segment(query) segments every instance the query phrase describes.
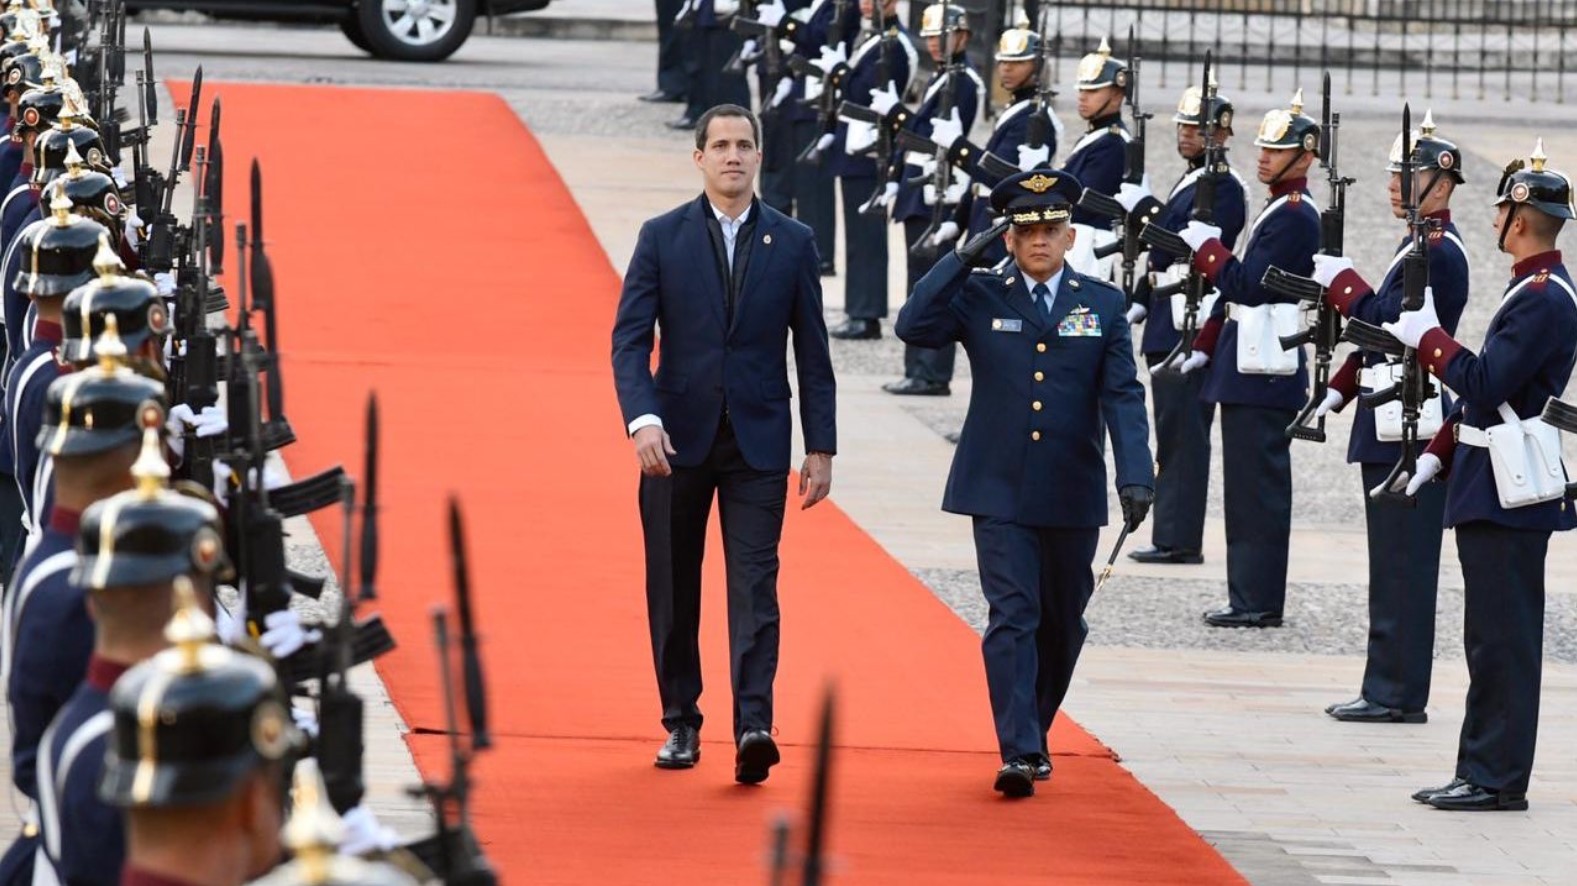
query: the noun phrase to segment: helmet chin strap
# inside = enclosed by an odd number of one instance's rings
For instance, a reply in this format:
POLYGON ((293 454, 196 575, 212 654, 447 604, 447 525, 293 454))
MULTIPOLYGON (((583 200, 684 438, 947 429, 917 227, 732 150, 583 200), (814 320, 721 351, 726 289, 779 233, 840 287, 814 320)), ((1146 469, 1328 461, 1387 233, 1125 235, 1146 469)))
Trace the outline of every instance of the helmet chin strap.
POLYGON ((1505 220, 1501 226, 1497 243, 1497 249, 1502 252, 1506 252, 1505 241, 1519 205, 1513 202, 1508 205, 1508 209, 1505 220))
POLYGON ((1289 170, 1302 156, 1303 151, 1300 147, 1297 152, 1290 152, 1292 155, 1288 162, 1284 165, 1278 174, 1268 184, 1272 185, 1280 183, 1284 178, 1289 170))

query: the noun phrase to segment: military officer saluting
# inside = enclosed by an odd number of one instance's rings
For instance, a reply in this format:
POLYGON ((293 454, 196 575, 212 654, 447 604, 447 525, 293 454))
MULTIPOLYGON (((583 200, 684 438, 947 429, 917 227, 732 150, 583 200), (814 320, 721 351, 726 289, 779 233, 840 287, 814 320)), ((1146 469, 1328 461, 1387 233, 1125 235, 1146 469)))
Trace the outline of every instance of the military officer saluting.
POLYGON ((1319 244, 1319 212, 1307 191, 1307 171, 1317 157, 1320 124, 1302 113, 1302 90, 1298 91, 1289 108, 1266 113, 1255 142, 1260 149, 1257 178, 1270 189, 1269 202, 1255 219, 1240 260, 1222 243, 1222 229, 1193 220, 1178 235, 1194 250, 1191 264, 1221 292, 1209 321, 1202 328, 1188 357, 1178 356, 1180 371, 1189 372, 1209 367, 1201 396, 1221 407, 1224 502, 1227 542, 1228 606, 1204 614, 1205 623, 1218 627, 1278 627, 1282 623, 1291 521, 1290 439, 1285 432, 1306 400, 1307 376, 1302 348, 1284 352, 1276 335, 1297 328, 1297 297, 1270 292, 1261 281, 1271 265, 1301 276, 1309 276, 1319 244))
MULTIPOLYGON (((1152 247, 1148 260, 1149 274, 1141 281, 1128 315, 1129 323, 1146 323, 1141 348, 1151 373, 1151 386, 1157 442, 1156 500, 1150 548, 1130 552, 1129 557, 1143 563, 1200 563, 1210 468, 1210 433, 1215 406, 1200 398, 1204 376, 1155 370, 1179 346, 1183 295, 1155 297, 1153 292, 1188 278, 1187 265, 1173 264, 1183 258, 1152 247)), ((1188 167, 1162 204, 1143 184, 1122 183, 1116 196, 1129 213, 1128 224, 1139 230, 1146 223, 1177 233, 1189 223, 1201 182, 1208 174, 1213 190, 1212 222, 1222 229, 1221 242, 1228 250, 1234 247, 1247 219, 1247 186, 1225 160, 1226 145, 1233 133, 1234 107, 1228 98, 1212 93, 1206 110, 1198 85, 1184 91, 1172 120, 1177 125, 1177 149, 1188 167), (1216 169, 1207 169, 1206 130, 1220 150, 1216 169)), ((1207 292, 1202 312, 1207 315, 1216 293, 1207 292)))
POLYGON ((1571 180, 1550 168, 1540 140, 1526 165, 1519 160, 1508 167, 1496 191, 1498 246, 1513 259, 1512 278, 1476 354, 1444 330, 1432 295, 1427 292, 1421 311, 1406 311, 1385 328, 1417 352, 1421 366, 1460 397, 1452 414, 1419 461, 1407 491, 1414 492, 1435 475, 1448 474, 1444 523, 1454 528, 1464 582, 1464 637, 1470 681, 1454 779, 1447 785, 1415 792, 1414 799, 1443 810, 1526 810, 1539 713, 1545 592, 1545 561, 1551 533, 1577 527, 1577 513, 1567 504, 1558 433, 1538 418, 1548 399, 1560 397, 1577 361, 1577 290, 1555 244, 1562 227, 1573 217, 1571 180))
MULTIPOLYGON (((1415 508, 1395 507, 1365 494, 1369 569, 1369 630, 1366 667, 1358 698, 1326 708, 1327 714, 1341 721, 1425 723, 1433 660, 1437 589, 1445 504, 1444 486, 1429 483, 1417 491, 1415 508)), ((1462 183, 1460 151, 1455 144, 1436 135, 1432 115, 1427 113, 1420 130, 1411 135, 1417 213, 1427 220, 1428 281, 1443 331, 1454 334, 1469 295, 1469 260, 1448 208, 1456 186, 1462 183)), ((1401 241, 1378 289, 1371 289, 1353 270, 1350 258, 1316 255, 1314 278, 1325 287, 1330 304, 1342 314, 1378 325, 1400 316, 1404 294, 1403 261, 1414 245, 1411 235, 1401 241)), ((1346 459, 1361 466, 1364 492, 1380 487, 1400 458, 1399 428, 1380 428, 1375 409, 1362 408, 1355 415, 1346 459)), ((1375 352, 1355 352, 1332 378, 1329 393, 1316 414, 1339 409, 1364 389, 1383 390, 1400 377, 1400 365, 1375 352)), ((1399 134, 1388 161, 1390 206, 1396 218, 1406 218, 1401 189, 1404 147, 1399 134)), ((1426 409, 1438 427, 1442 415, 1450 410, 1450 397, 1437 389, 1437 401, 1426 409)), ((1399 417, 1400 403, 1388 407, 1399 417)), ((1435 428, 1425 428, 1420 435, 1427 437, 1435 428)))
POLYGON ((994 789, 1014 798, 1032 795, 1035 783, 1052 775, 1046 736, 1067 689, 1087 631, 1082 616, 1094 585, 1092 568, 1099 528, 1107 519, 1103 428, 1110 435, 1124 520, 1131 529, 1141 523, 1153 495, 1143 390, 1137 380, 1122 293, 1108 284, 1081 275, 1063 263, 1074 236, 1068 221, 1081 184, 1064 170, 1040 169, 1008 178, 992 191, 993 210, 1007 218, 998 226, 943 256, 921 281, 899 315, 895 331, 907 342, 931 348, 962 341, 976 379, 946 490, 943 510, 971 516, 984 594, 991 610, 982 646, 1002 765, 994 789), (992 270, 970 270, 988 242, 1005 229, 1011 262, 992 270))

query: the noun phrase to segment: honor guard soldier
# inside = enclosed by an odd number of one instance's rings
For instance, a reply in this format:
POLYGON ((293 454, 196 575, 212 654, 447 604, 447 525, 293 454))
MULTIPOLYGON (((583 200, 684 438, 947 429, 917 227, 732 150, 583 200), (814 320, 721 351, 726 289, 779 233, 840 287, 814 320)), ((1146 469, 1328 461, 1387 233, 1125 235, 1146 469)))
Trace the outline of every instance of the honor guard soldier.
POLYGON ((91 280, 100 237, 109 235, 104 226, 73 213, 62 182, 52 187, 51 218, 34 223, 19 237, 17 248, 23 259, 13 284, 29 297, 36 315, 32 339, 11 370, 6 387, 6 430, 14 453, 16 481, 23 500, 25 527, 32 522, 32 496, 40 454, 36 441, 42 418, 44 393, 63 370, 56 353, 63 336, 61 318, 64 299, 71 290, 91 280))
POLYGON ((291 860, 253 882, 253 886, 418 886, 417 878, 390 863, 370 861, 342 854, 340 850, 347 828, 331 804, 321 771, 315 759, 306 758, 297 762, 293 770, 292 805, 289 820, 282 833, 283 847, 291 853, 291 860))
POLYGON ((1224 502, 1227 542, 1228 606, 1204 614, 1205 623, 1219 627, 1274 627, 1282 625, 1291 519, 1290 439, 1285 431, 1307 399, 1308 380, 1302 348, 1282 350, 1277 333, 1295 330, 1299 308, 1295 296, 1272 293, 1261 283, 1266 270, 1273 265, 1296 275, 1309 276, 1319 244, 1319 213, 1307 191, 1307 173, 1318 154, 1319 123, 1302 113, 1301 89, 1288 108, 1266 113, 1254 144, 1260 148, 1258 179, 1270 188, 1269 204, 1255 217, 1241 261, 1223 244, 1221 228, 1192 220, 1179 234, 1194 252, 1191 263, 1219 290, 1219 297, 1189 356, 1178 355, 1178 368, 1185 373, 1208 367, 1202 397, 1221 407, 1224 502))
MULTIPOLYGON (((972 129, 985 86, 969 60, 966 50, 970 34, 966 13, 960 4, 932 4, 923 11, 921 36, 937 69, 926 87, 919 109, 903 123, 909 130, 927 135, 940 146, 951 146, 972 129)), ((911 291, 934 262, 935 253, 920 241, 932 228, 936 203, 957 207, 970 183, 966 174, 954 173, 946 193, 939 193, 927 173, 943 159, 927 158, 925 167, 908 162, 892 162, 889 182, 899 184, 892 210, 893 221, 903 224, 906 247, 907 291, 911 291)), ((901 395, 948 395, 957 348, 952 343, 936 349, 905 345, 904 379, 882 385, 886 392, 901 395)))
POLYGON ((1487 329, 1482 347, 1476 354, 1446 333, 1428 290, 1421 311, 1405 311, 1385 328, 1417 353, 1421 366, 1460 397, 1452 414, 1420 459, 1407 491, 1414 492, 1435 475, 1447 474, 1445 525, 1455 529, 1465 595, 1464 639, 1470 680, 1454 778, 1448 785, 1416 792, 1413 799, 1444 810, 1526 810, 1539 712, 1545 591, 1545 561, 1551 533, 1577 526, 1577 515, 1566 500, 1558 431, 1538 418, 1548 399, 1560 397, 1577 361, 1577 290, 1555 244, 1561 229, 1574 216, 1570 178, 1550 168, 1540 140, 1526 165, 1519 160, 1509 165, 1496 191, 1498 246, 1513 260, 1511 281, 1487 329))
MULTIPOLYGON (((38 749, 45 729, 84 678, 94 640, 82 589, 69 580, 76 561, 75 544, 81 513, 92 503, 130 487, 140 436, 139 418, 150 405, 162 412, 163 386, 119 365, 119 341, 107 338, 102 344, 104 365, 63 378, 49 389, 42 443, 55 458, 56 507, 51 519, 16 569, 14 587, 7 593, 4 609, 6 636, 0 669, 6 683, 12 730, 11 763, 14 783, 29 799, 38 799, 35 774, 38 749)), ((2 868, 12 869, 10 856, 2 868)))
MULTIPOLYGON (((1087 124, 1087 130, 1073 145, 1063 163, 1064 168, 1087 188, 1109 196, 1115 196, 1123 179, 1128 144, 1132 137, 1123 121, 1121 112, 1132 74, 1124 63, 1112 57, 1109 41, 1103 38, 1097 50, 1084 56, 1077 68, 1078 114, 1087 124)), ((1107 220, 1095 213, 1075 206, 1072 219, 1078 239, 1070 259, 1081 272, 1104 276, 1112 261, 1095 259, 1094 250, 1116 240, 1107 220)))
POLYGON ((32 182, 32 172, 38 161, 34 145, 40 134, 53 125, 64 102, 64 96, 57 83, 62 63, 57 57, 47 56, 42 61, 42 86, 25 92, 19 100, 14 132, 22 140, 23 158, 16 179, 0 207, 0 242, 9 250, 16 235, 24 226, 24 219, 39 203, 38 191, 32 182))
POLYGON ((694 30, 690 37, 686 68, 689 85, 687 106, 683 116, 669 124, 672 129, 692 131, 701 115, 710 108, 721 104, 750 105, 750 90, 743 73, 725 71, 725 64, 740 48, 742 40, 728 25, 738 6, 737 0, 687 0, 691 9, 680 13, 680 19, 691 24, 694 30))
MULTIPOLYGON (((1153 291, 1177 284, 1188 277, 1187 266, 1173 263, 1187 259, 1153 248, 1149 251, 1148 270, 1127 316, 1131 324, 1146 324, 1140 348, 1150 369, 1157 451, 1156 499, 1150 548, 1130 552, 1128 557, 1143 563, 1200 564, 1210 468, 1210 433, 1215 407, 1200 397, 1205 375, 1157 371, 1161 363, 1178 347, 1183 320, 1183 295, 1152 297, 1153 291)), ((1129 213, 1128 223, 1138 229, 1148 223, 1177 233, 1189 223, 1201 179, 1210 175, 1213 189, 1212 216, 1227 250, 1234 247, 1247 219, 1247 185, 1226 160, 1227 143, 1233 134, 1233 104, 1219 93, 1211 97, 1206 118, 1199 86, 1189 86, 1183 94, 1172 119, 1177 128, 1177 150, 1188 168, 1162 203, 1142 184, 1123 183, 1116 197, 1129 213), (1205 133, 1211 123, 1220 158, 1217 169, 1207 169, 1205 133)), ((1202 312, 1208 315, 1214 292, 1207 294, 1202 312)))
POLYGON ((8 42, 0 51, 5 60, 0 65, 0 98, 4 99, 6 110, 4 129, 6 136, 0 143, 0 187, 7 187, 7 193, 24 159, 23 143, 12 134, 18 118, 18 103, 24 91, 37 87, 41 81, 41 63, 39 57, 32 53, 30 45, 31 37, 8 42))
POLYGON ((60 883, 117 885, 125 853, 121 811, 98 797, 110 725, 109 693, 116 680, 130 668, 169 646, 165 633, 179 580, 192 584, 197 605, 212 617, 215 575, 224 560, 218 514, 212 505, 166 488, 170 471, 160 442, 164 411, 151 401, 141 406, 142 450, 131 471, 138 488, 99 501, 85 510, 77 536, 77 558, 69 579, 73 591, 85 591, 94 626, 93 648, 84 679, 45 732, 38 758, 42 843, 49 863, 60 883))
MULTIPOLYGON (((888 261, 887 224, 881 212, 863 213, 859 210, 874 200, 888 206, 897 193, 896 183, 884 181, 886 158, 874 159, 861 153, 869 146, 850 145, 851 133, 858 134, 860 128, 840 119, 831 142, 825 145, 828 170, 839 178, 845 236, 845 322, 828 330, 831 337, 849 340, 881 338, 881 319, 888 315, 888 261)), ((909 35, 896 20, 897 0, 862 0, 862 8, 865 2, 881 2, 891 36, 887 52, 888 82, 877 83, 883 45, 882 34, 868 33, 850 56, 842 82, 845 101, 887 113, 907 90, 917 66, 918 51, 909 35), (878 103, 872 95, 878 92, 886 98, 878 103)))
POLYGON ((126 861, 121 882, 130 886, 237 886, 272 869, 280 859, 284 795, 289 762, 302 745, 274 669, 262 659, 215 644, 213 621, 202 611, 188 582, 176 590, 182 602, 165 635, 173 646, 128 670, 114 685, 108 698, 113 719, 99 792, 102 800, 125 811, 126 861))
MULTIPOLYGON (((1431 681, 1438 578, 1446 494, 1443 486, 1428 483, 1417 490, 1416 507, 1394 507, 1365 494, 1369 571, 1369 628, 1366 666, 1358 698, 1328 707, 1325 712, 1340 721, 1424 723, 1431 681)), ((1413 134, 1414 197, 1418 214, 1428 221, 1427 247, 1428 279, 1442 330, 1454 335, 1469 295, 1469 259, 1451 216, 1450 201, 1456 186, 1462 183, 1462 153, 1455 144, 1436 135, 1432 115, 1427 114, 1421 128, 1413 134)), ((1401 241, 1378 289, 1372 289, 1353 271, 1351 259, 1316 255, 1314 279, 1326 287, 1327 297, 1340 314, 1376 325, 1397 319, 1403 309, 1403 261, 1414 245, 1412 236, 1401 241)), ((1346 461, 1361 466, 1364 491, 1379 489, 1402 455, 1397 428, 1378 426, 1375 409, 1359 408, 1354 418, 1346 461)), ((1340 409, 1360 392, 1385 390, 1401 378, 1400 363, 1373 351, 1354 352, 1335 376, 1318 414, 1340 409)), ((1400 182, 1403 173, 1402 138, 1398 136, 1388 161, 1390 205, 1394 216, 1406 219, 1400 182)), ((1420 429, 1426 439, 1451 409, 1451 398, 1437 390, 1434 403, 1424 406, 1435 426, 1420 429)), ((1400 403, 1389 407, 1399 418, 1400 403)))
POLYGON ((1007 220, 940 258, 899 313, 896 330, 904 341, 931 348, 962 341, 975 375, 971 400, 946 488, 943 510, 971 516, 983 590, 991 612, 982 645, 1002 765, 994 789, 1014 798, 1034 794, 1034 782, 1052 775, 1046 736, 1069 685, 1087 630, 1082 616, 1094 586, 1091 568, 1100 527, 1108 520, 1103 431, 1109 432, 1125 524, 1137 528, 1153 496, 1143 389, 1137 379, 1121 291, 1080 274, 1063 263, 1074 236, 1067 223, 1081 183, 1063 170, 1041 169, 1007 178, 992 191, 992 208, 1007 220), (971 270, 987 242, 1006 228, 1011 261, 990 270, 971 270))

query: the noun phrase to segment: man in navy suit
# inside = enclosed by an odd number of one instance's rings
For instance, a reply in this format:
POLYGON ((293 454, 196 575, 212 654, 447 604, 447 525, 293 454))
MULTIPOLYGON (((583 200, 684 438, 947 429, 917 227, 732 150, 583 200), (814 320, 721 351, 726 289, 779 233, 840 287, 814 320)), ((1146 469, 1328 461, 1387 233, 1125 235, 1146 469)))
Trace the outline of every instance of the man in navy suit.
POLYGON ((1153 477, 1143 390, 1137 379, 1123 293, 1111 285, 1076 273, 1063 262, 1075 238, 1068 219, 1083 187, 1064 170, 1039 169, 1008 177, 992 191, 992 207, 1005 220, 938 260, 900 311, 895 330, 905 342, 931 348, 962 341, 975 375, 971 399, 946 489, 943 510, 972 516, 982 589, 991 610, 982 645, 1002 764, 994 789, 1014 798, 1033 795, 1035 781, 1051 778, 1047 734, 1068 687, 1088 629, 1082 615, 1095 586, 1091 568, 1100 527, 1107 521, 1103 427, 1110 436, 1124 521, 1131 531, 1141 523, 1152 499, 1153 477), (989 243, 1005 231, 1012 262, 971 272, 989 243))
POLYGON ((707 523, 715 493, 722 525, 728 592, 737 782, 759 784, 780 757, 772 738, 772 686, 778 659, 778 553, 787 489, 792 423, 785 351, 792 331, 806 456, 799 481, 805 509, 828 495, 835 444, 835 384, 823 315, 818 256, 811 229, 754 198, 752 187, 761 162, 758 120, 745 108, 725 104, 707 111, 697 123, 694 160, 704 179, 704 194, 644 224, 628 269, 612 335, 612 360, 619 404, 641 468, 640 501, 645 542, 648 611, 666 740, 655 761, 660 768, 689 769, 699 760, 701 674, 698 641, 702 562, 707 523), (662 329, 656 375, 649 370, 655 325, 662 329))

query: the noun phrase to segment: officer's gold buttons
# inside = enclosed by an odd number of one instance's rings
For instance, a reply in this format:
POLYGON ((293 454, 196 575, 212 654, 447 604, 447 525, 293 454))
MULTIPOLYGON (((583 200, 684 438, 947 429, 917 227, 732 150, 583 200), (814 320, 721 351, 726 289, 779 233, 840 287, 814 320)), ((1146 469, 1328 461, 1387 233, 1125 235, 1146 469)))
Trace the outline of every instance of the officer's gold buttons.
POLYGON ((1040 382, 1044 380, 1044 373, 1040 371, 1036 371, 1034 374, 1034 379, 1036 382, 1040 382))
POLYGON ((1350 294, 1353 292, 1353 288, 1350 286, 1344 288, 1344 294, 1350 294))
POLYGON ((1443 356, 1443 350, 1437 347, 1434 351, 1433 355, 1435 358, 1439 358, 1443 356))
POLYGON ((1040 431, 1032 431, 1031 436, 1032 441, 1039 441, 1041 437, 1040 431))
POLYGON ((1044 353, 1047 349, 1047 345, 1043 342, 1037 343, 1036 348, 1037 352, 1044 353))
POLYGON ((1041 411, 1043 407, 1042 402, 1037 400, 1032 402, 1032 409, 1036 411, 1041 411))

